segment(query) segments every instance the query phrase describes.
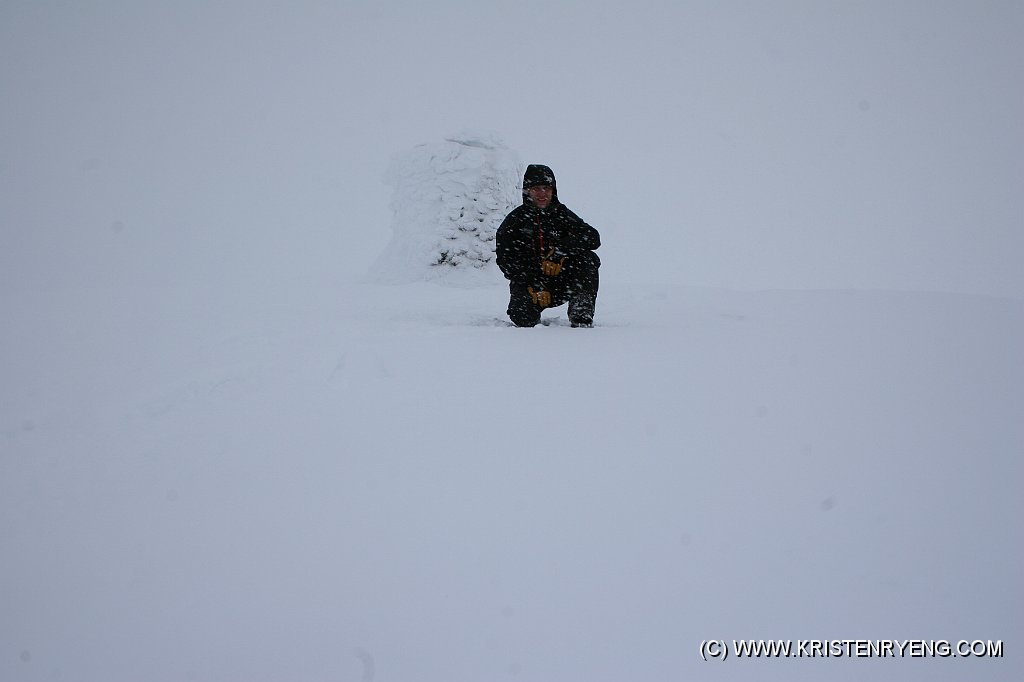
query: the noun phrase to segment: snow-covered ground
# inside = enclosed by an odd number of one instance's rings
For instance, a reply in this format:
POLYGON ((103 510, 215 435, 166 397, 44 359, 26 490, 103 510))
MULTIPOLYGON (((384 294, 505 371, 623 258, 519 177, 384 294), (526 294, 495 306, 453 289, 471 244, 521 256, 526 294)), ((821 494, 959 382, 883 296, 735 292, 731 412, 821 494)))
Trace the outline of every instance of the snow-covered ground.
POLYGON ((325 681, 400 682, 770 680, 1023 680, 1024 470, 1024 98, 1024 16, 1019 3, 916 0, 604 2, 552 0, 535 3, 219 0, 0 3, 0 682, 325 681), (534 330, 503 325, 507 291, 487 252, 497 218, 518 196, 519 163, 550 164, 566 204, 602 232, 601 291, 594 330, 569 329, 562 307, 534 330), (702 660, 699 648, 704 640, 1002 640, 1005 658, 702 660))
POLYGON ((595 330, 570 329, 562 309, 546 313, 552 324, 527 331, 503 326, 504 288, 309 282, 213 297, 200 289, 82 290, 4 296, 0 527, 4 545, 0 591, 0 680, 429 680, 918 679, 1016 679, 1020 672, 1022 547, 1024 422, 1024 301, 997 298, 885 292, 736 292, 617 281, 606 275, 595 330), (839 659, 703 662, 697 648, 707 639, 1003 639, 1005 659, 839 659))

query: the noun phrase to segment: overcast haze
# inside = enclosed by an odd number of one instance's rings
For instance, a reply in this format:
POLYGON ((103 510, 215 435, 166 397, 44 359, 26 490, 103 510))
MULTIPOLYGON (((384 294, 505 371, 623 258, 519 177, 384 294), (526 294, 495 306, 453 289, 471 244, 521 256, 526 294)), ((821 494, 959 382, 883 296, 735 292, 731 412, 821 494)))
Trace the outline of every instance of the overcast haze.
POLYGON ((175 281, 286 277, 302 273, 360 276, 389 239, 389 189, 380 181, 393 155, 468 129, 496 133, 527 162, 546 162, 558 173, 562 198, 604 234, 607 281, 639 277, 735 288, 898 288, 1024 296, 1022 143, 1024 52, 1019 2, 577 2, 475 3, 443 1, 430 3, 106 2, 5 2, 0 6, 1 286, 5 290, 175 281))

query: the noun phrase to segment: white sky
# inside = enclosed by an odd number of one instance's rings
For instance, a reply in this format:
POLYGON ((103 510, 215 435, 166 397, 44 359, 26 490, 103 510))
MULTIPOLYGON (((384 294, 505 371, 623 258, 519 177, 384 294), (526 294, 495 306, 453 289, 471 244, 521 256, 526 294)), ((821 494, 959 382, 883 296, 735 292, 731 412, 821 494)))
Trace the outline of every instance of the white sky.
POLYGON ((527 162, 545 162, 556 170, 563 201, 602 231, 605 284, 632 277, 736 288, 899 288, 1024 296, 1024 90, 1024 22, 1019 2, 528 2, 441 2, 3 2, 0 13, 0 291, 40 288, 259 276, 284 277, 313 271, 361 274, 389 239, 389 190, 380 180, 393 154, 467 128, 495 132, 527 162))

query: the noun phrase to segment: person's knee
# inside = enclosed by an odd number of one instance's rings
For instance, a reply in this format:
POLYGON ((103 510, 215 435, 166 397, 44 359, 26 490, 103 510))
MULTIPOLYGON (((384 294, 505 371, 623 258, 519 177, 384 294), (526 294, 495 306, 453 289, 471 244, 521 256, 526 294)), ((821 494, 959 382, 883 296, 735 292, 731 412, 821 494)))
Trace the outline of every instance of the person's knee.
POLYGON ((509 304, 507 310, 507 314, 516 327, 532 327, 540 322, 540 310, 533 303, 527 286, 511 283, 509 304))
POLYGON ((582 254, 578 257, 581 269, 598 269, 601 264, 600 258, 594 251, 589 251, 582 254))
POLYGON ((540 319, 540 315, 535 315, 528 311, 522 310, 516 310, 510 309, 508 312, 509 317, 515 326, 520 327, 532 327, 539 323, 540 319))
POLYGON ((573 267, 567 274, 565 283, 568 290, 575 293, 585 291, 596 292, 599 286, 599 274, 600 260, 596 253, 588 252, 574 259, 573 267))
POLYGON ((507 310, 510 320, 518 327, 534 327, 540 320, 540 311, 528 301, 518 300, 514 300, 510 304, 507 310))
POLYGON ((536 319, 527 319, 512 317, 512 321, 515 326, 519 328, 531 328, 536 326, 540 321, 536 319))

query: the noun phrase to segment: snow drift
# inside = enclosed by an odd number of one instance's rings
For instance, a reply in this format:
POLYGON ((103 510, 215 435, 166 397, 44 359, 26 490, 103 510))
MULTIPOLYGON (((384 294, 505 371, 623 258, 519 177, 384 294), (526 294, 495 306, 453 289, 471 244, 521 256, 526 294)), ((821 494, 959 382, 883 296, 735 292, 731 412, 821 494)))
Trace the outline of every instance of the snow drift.
POLYGON ((423 280, 468 286, 498 281, 502 278, 494 263, 494 242, 496 230, 507 213, 522 201, 519 190, 523 168, 516 153, 506 147, 495 134, 466 132, 438 143, 421 145, 395 157, 384 179, 393 187, 393 239, 370 272, 374 281, 390 283, 411 282, 423 280))

